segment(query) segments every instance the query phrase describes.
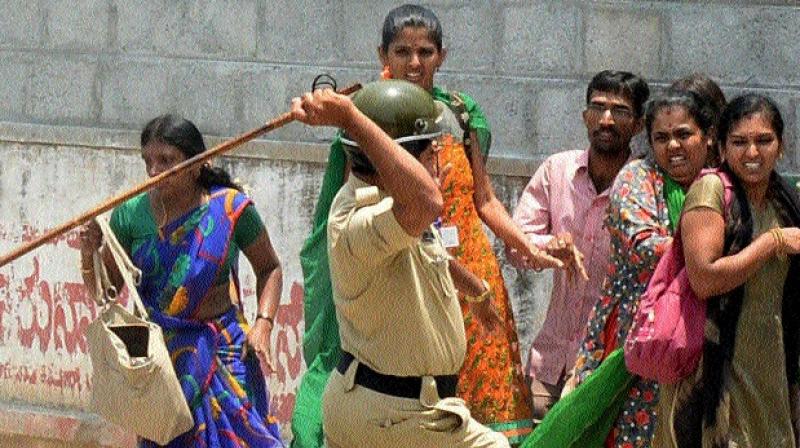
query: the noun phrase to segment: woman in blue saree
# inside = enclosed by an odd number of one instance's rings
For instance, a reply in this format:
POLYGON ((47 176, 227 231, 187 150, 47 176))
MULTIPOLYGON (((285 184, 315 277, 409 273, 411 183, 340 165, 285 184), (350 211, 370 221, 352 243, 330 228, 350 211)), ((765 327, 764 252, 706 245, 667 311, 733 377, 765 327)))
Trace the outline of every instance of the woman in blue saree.
MULTIPOLYGON (((152 320, 163 329, 176 372, 195 421, 193 429, 170 442, 169 447, 283 447, 276 422, 269 414, 268 395, 260 364, 271 371, 270 335, 282 288, 282 270, 264 225, 250 200, 224 170, 205 165, 176 176, 151 191, 133 198, 113 210, 110 224, 115 235, 143 275, 138 289, 152 320), (238 255, 243 252, 256 274, 258 305, 256 319, 251 328, 243 317, 237 277, 238 255)), ((149 176, 154 176, 205 150, 202 134, 191 122, 175 115, 163 115, 148 122, 141 135, 142 156, 149 176)), ((86 287, 93 290, 92 252, 101 245, 99 228, 93 222, 81 229, 82 270, 86 287)), ((112 259, 104 254, 104 261, 113 277, 119 277, 112 259)), ((157 446, 153 441, 141 440, 140 447, 157 446)))

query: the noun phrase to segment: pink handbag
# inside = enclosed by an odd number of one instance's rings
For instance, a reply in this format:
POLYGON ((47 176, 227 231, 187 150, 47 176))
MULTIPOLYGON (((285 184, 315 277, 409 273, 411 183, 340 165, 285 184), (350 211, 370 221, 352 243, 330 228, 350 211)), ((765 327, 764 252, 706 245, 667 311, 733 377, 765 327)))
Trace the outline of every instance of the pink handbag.
MULTIPOLYGON (((694 372, 697 367, 703 351, 706 314, 706 303, 697 298, 690 285, 684 259, 682 242, 678 226, 670 247, 659 261, 647 287, 639 302, 639 307, 634 317, 632 326, 624 345, 625 363, 629 372, 665 384, 674 383, 694 372)), ((733 196, 733 187, 726 173, 711 169, 702 171, 700 176, 715 174, 719 176, 725 188, 724 200, 726 214, 733 196)))

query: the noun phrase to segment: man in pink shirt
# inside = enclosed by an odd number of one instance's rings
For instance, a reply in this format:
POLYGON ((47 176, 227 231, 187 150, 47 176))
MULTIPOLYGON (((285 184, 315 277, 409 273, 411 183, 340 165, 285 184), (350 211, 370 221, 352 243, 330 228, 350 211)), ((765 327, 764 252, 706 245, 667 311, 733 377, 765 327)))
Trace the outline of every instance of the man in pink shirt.
MULTIPOLYGON (((582 253, 587 277, 576 275, 575 269, 555 270, 553 274, 553 290, 544 324, 530 348, 529 371, 534 402, 534 420, 540 420, 558 399, 573 367, 580 342, 583 338, 589 314, 598 296, 608 263, 610 246, 608 233, 603 224, 609 200, 609 190, 618 172, 631 156, 630 141, 642 128, 643 106, 649 95, 647 83, 637 76, 623 71, 603 71, 594 76, 587 89, 587 104, 582 117, 588 133, 589 147, 585 150, 566 151, 552 155, 542 163, 526 187, 512 217, 536 245, 568 264, 578 266, 576 253, 582 253)), ((528 267, 527 261, 512 251, 508 253, 511 263, 520 268, 528 267)))

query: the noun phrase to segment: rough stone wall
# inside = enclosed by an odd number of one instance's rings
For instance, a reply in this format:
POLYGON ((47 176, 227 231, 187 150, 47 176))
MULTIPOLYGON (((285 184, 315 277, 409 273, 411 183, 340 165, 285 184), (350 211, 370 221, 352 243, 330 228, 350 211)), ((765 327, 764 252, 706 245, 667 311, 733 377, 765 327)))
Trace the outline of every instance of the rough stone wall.
MULTIPOLYGON (((136 129, 156 114, 174 110, 194 119, 204 132, 225 135, 241 131, 283 110, 292 96, 308 87, 314 75, 327 70, 344 83, 374 79, 379 69, 376 53, 382 16, 398 2, 337 0, 145 0, 137 2, 114 0, 5 0, 0 9, 0 121, 136 129)), ((750 88, 770 94, 783 106, 792 143, 796 133, 800 75, 794 64, 800 49, 798 0, 774 1, 468 1, 440 0, 427 2, 442 18, 449 55, 436 82, 471 93, 483 106, 495 127, 495 155, 524 158, 584 144, 579 117, 587 78, 603 68, 637 71, 659 86, 693 71, 705 71, 720 81, 729 96, 750 88)), ((297 141, 319 141, 329 133, 301 128, 280 130, 270 138, 297 141)))
MULTIPOLYGON (((195 121, 204 133, 222 138, 243 132, 286 110, 291 97, 309 88, 315 74, 331 72, 342 85, 375 79, 380 68, 376 56, 381 19, 399 1, 305 0, 5 0, 0 3, 0 216, 0 250, 4 251, 143 178, 144 174, 136 152, 136 133, 148 119, 165 112, 178 112, 195 121)), ((448 56, 436 83, 468 92, 482 105, 493 126, 494 138, 490 168, 498 195, 510 208, 541 159, 558 150, 585 147, 586 137, 580 118, 587 82, 593 73, 608 68, 640 72, 657 89, 685 74, 703 70, 718 80, 729 97, 749 89, 768 94, 778 101, 785 118, 788 155, 782 161, 782 170, 800 170, 800 156, 794 147, 800 133, 800 76, 795 63, 800 50, 800 7, 796 1, 514 1, 471 1, 439 0, 428 2, 444 24, 448 56)), ((78 413, 86 411, 88 365, 79 330, 94 314, 80 288, 74 239, 66 238, 0 271, 0 400, 78 413)), ((255 188, 254 194, 287 270, 283 306, 288 320, 279 323, 276 340, 282 358, 280 373, 271 379, 281 417, 287 415, 301 370, 299 343, 302 331, 297 253, 309 226, 331 130, 289 125, 222 162, 255 188)), ((513 298, 523 347, 527 346, 542 323, 551 283, 547 274, 520 273, 504 264, 503 271, 513 298)), ((64 441, 76 444, 120 444, 112 437, 92 442, 94 423, 75 431, 71 423, 57 424, 64 441)), ((27 414, 0 407, 0 432, 19 436, 18 416, 27 414)), ((45 422, 31 431, 46 439, 56 437, 45 422)))

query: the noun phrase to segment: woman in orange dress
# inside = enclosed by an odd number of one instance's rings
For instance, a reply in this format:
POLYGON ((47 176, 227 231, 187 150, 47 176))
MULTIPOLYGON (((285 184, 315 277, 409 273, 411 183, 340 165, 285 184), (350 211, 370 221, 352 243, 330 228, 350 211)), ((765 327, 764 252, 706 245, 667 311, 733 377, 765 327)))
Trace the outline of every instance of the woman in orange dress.
MULTIPOLYGON (((445 208, 440 227, 445 242, 452 244, 452 253, 462 265, 491 285, 493 299, 477 303, 461 301, 468 343, 465 361, 459 377, 458 396, 465 400, 473 416, 481 423, 507 436, 511 444, 519 444, 532 429, 531 397, 522 372, 516 326, 500 269, 489 240, 482 227, 484 222, 497 237, 526 257, 527 267, 538 269, 563 266, 562 262, 551 257, 532 245, 514 222, 493 192, 485 166, 491 141, 489 126, 478 104, 466 94, 451 92, 433 85, 434 74, 445 60, 446 50, 442 45, 442 29, 439 20, 429 9, 416 5, 404 5, 390 11, 384 21, 379 57, 384 68, 383 77, 401 79, 417 84, 431 93, 436 101, 442 104, 444 135, 438 156, 445 208)), ((325 179, 316 211, 315 231, 307 241, 301 257, 306 275, 306 307, 323 311, 306 314, 315 318, 314 323, 306 321, 307 329, 316 328, 318 332, 305 335, 308 341, 319 340, 330 346, 338 345, 329 281, 327 274, 325 227, 330 201, 343 182, 347 170, 341 143, 337 137, 331 148, 325 179)), ((311 379, 299 392, 295 418, 293 448, 317 448, 322 444, 322 428, 317 396, 321 395, 321 387, 314 391, 311 379)), ((323 350, 316 354, 307 351, 306 363, 314 368, 315 384, 321 384, 337 361, 330 361, 323 350)), ((338 349, 328 351, 338 358, 338 349)))
POLYGON ((457 393, 465 401, 475 419, 494 430, 505 434, 513 445, 519 443, 532 431, 532 415, 530 391, 524 380, 514 317, 499 265, 483 227, 484 222, 500 240, 524 254, 532 268, 563 266, 561 262, 550 257, 531 244, 495 195, 485 165, 491 141, 488 123, 476 102, 464 93, 448 91, 433 85, 433 76, 445 59, 446 51, 442 46, 442 32, 440 23, 432 11, 418 5, 405 5, 391 10, 384 21, 382 43, 378 50, 385 76, 410 81, 428 90, 443 107, 441 123, 443 135, 439 143, 438 163, 444 202, 444 212, 439 226, 443 241, 460 264, 489 284, 493 293, 493 299, 477 304, 461 301, 467 338, 467 353, 459 377, 457 393))

